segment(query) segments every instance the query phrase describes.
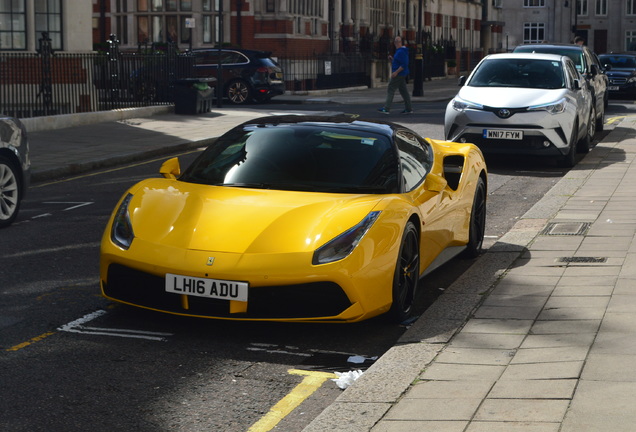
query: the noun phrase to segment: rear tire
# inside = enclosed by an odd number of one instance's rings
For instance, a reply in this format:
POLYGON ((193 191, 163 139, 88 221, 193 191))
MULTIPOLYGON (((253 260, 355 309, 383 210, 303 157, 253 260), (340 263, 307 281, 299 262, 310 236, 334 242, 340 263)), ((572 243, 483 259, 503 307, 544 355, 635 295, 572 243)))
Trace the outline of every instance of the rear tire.
POLYGON ((604 127, 604 121, 605 109, 607 105, 605 101, 603 105, 602 111, 598 116, 595 123, 596 127, 596 131, 603 131, 604 127))
POLYGON ((478 180, 475 192, 470 219, 469 238, 464 254, 465 258, 476 258, 481 254, 485 232, 486 218, 486 186, 484 180, 480 177, 478 180))
POLYGON ((0 155, 0 228, 8 226, 16 219, 22 198, 22 189, 20 184, 21 178, 19 169, 14 166, 9 159, 0 155))
POLYGON ((231 103, 239 105, 249 103, 252 99, 252 92, 250 88, 247 83, 241 80, 237 80, 230 82, 226 88, 226 96, 231 103))
POLYGON ((392 291, 393 302, 388 313, 391 320, 395 322, 400 323, 409 318, 413 310, 414 303, 417 287, 419 280, 420 259, 419 252, 419 236, 415 225, 409 221, 406 225, 402 238, 398 259, 395 270, 392 291))

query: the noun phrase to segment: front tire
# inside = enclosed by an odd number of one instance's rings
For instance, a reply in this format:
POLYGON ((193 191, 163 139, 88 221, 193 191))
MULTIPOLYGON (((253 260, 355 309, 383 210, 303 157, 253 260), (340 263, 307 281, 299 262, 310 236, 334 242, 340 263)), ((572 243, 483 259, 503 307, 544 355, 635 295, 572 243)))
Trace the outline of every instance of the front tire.
POLYGON ((485 232, 486 218, 486 186, 484 180, 480 177, 478 180, 475 192, 470 219, 469 235, 469 239, 464 255, 467 258, 476 258, 481 254, 485 232))
POLYGON ((17 216, 22 198, 22 191, 20 185, 20 171, 6 158, 0 155, 0 228, 6 227, 12 223, 17 216))
POLYGON ((395 270, 392 291, 393 299, 389 314, 391 320, 399 323, 404 321, 409 318, 413 310, 414 303, 417 287, 419 280, 420 258, 419 253, 419 237, 418 232, 413 222, 408 221, 406 225, 402 238, 398 259, 395 270))
POLYGON ((574 167, 576 164, 576 154, 578 131, 578 121, 573 127, 570 139, 569 138, 568 153, 565 155, 560 157, 557 163, 559 167, 570 168, 574 167))
POLYGON ((577 151, 580 153, 587 153, 591 150, 593 140, 596 133, 596 112, 595 107, 592 106, 589 117, 587 125, 586 132, 584 136, 577 144, 577 151))

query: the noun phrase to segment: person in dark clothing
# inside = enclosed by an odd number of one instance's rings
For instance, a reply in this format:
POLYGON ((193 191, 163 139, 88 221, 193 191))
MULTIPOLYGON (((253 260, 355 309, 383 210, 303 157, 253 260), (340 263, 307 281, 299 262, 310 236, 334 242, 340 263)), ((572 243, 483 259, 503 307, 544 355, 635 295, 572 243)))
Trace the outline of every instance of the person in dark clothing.
POLYGON ((405 104, 405 108, 401 113, 410 114, 413 112, 410 96, 407 88, 406 79, 409 74, 409 56, 408 49, 402 43, 402 37, 398 36, 394 39, 394 43, 396 50, 394 56, 389 58, 392 62, 392 71, 387 90, 387 96, 384 106, 377 110, 388 115, 390 111, 396 89, 399 90, 405 104))

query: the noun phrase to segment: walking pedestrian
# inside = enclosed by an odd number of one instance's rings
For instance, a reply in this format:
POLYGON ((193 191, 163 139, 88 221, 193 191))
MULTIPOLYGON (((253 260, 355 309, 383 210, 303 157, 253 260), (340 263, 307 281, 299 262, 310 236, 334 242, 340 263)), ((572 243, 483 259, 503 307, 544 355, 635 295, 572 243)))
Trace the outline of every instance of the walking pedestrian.
POLYGON ((409 74, 409 57, 408 48, 403 45, 401 36, 397 36, 394 40, 394 44, 396 49, 394 56, 388 56, 392 63, 392 71, 390 80, 387 89, 387 94, 384 106, 377 110, 383 113, 389 114, 396 89, 399 90, 405 104, 405 109, 401 112, 404 114, 411 114, 413 111, 410 96, 407 88, 406 79, 409 74))

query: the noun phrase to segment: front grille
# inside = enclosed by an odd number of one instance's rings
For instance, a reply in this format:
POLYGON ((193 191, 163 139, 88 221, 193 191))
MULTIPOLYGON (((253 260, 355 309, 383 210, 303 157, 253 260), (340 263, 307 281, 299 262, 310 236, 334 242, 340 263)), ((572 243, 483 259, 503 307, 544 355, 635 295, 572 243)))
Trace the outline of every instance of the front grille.
POLYGON ((624 78, 611 78, 610 80, 610 84, 615 85, 622 85, 626 83, 628 79, 624 78))
POLYGON ((189 310, 182 309, 180 294, 165 292, 165 279, 117 264, 112 264, 108 271, 108 284, 103 285, 104 293, 109 297, 136 305, 169 312, 211 317, 252 318, 307 318, 336 316, 352 305, 340 286, 332 282, 319 282, 284 286, 250 287, 248 294, 248 309, 246 313, 229 314, 229 301, 189 296, 189 310))

